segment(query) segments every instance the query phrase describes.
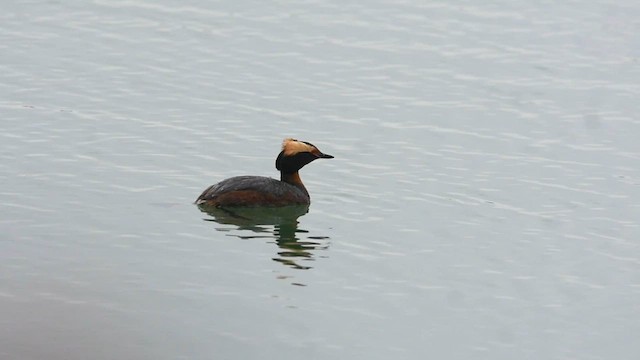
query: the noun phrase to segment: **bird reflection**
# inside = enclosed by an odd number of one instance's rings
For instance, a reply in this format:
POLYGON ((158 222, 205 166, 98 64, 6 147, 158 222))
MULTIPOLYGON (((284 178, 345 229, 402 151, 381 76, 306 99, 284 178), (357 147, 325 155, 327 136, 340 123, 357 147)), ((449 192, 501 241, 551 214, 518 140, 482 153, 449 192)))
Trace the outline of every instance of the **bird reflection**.
MULTIPOLYGON (((298 218, 305 215, 309 210, 309 205, 301 205, 272 208, 259 207, 251 208, 221 208, 199 205, 199 209, 212 217, 203 220, 226 225, 233 225, 235 230, 249 233, 245 235, 231 235, 243 239, 254 239, 259 238, 274 239, 279 248, 277 255, 273 260, 295 269, 310 269, 310 266, 302 265, 301 261, 314 261, 314 251, 328 248, 326 241, 329 237, 317 236, 308 236, 308 231, 298 228, 299 223, 298 218)), ((228 227, 216 230, 223 231, 229 231, 228 227)))

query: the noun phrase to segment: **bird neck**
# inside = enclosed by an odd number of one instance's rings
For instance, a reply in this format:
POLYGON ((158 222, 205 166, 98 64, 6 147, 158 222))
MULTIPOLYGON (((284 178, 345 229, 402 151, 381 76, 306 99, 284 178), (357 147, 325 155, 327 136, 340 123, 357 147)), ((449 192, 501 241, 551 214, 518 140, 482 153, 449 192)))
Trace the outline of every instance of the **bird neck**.
POLYGON ((304 193, 308 195, 308 192, 303 184, 298 172, 296 171, 297 172, 289 173, 281 172, 281 181, 282 181, 295 186, 299 188, 304 191, 304 193))

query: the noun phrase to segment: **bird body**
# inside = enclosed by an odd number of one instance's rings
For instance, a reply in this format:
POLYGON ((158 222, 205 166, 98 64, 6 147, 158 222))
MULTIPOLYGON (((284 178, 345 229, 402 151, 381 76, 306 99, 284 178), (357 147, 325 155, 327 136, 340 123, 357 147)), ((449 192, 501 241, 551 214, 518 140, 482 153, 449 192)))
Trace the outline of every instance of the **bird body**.
POLYGON ((261 176, 241 176, 231 177, 209 187, 197 198, 196 204, 219 207, 240 206, 272 206, 305 205, 310 203, 310 195, 301 180, 298 171, 304 166, 314 160, 321 158, 333 158, 333 156, 321 153, 313 144, 288 138, 283 141, 282 150, 276 160, 276 167, 281 173, 280 180, 261 176))

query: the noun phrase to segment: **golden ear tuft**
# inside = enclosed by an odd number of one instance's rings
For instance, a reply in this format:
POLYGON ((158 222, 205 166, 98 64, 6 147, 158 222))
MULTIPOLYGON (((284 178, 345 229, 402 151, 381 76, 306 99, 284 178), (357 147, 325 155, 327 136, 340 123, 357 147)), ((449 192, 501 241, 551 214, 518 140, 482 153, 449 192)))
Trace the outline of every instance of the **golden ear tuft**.
POLYGON ((285 138, 282 145, 282 150, 285 156, 291 156, 299 153, 306 152, 312 152, 315 148, 315 147, 307 143, 291 138, 285 138))
POLYGON ((282 150, 286 150, 284 149, 286 148, 288 143, 297 141, 296 139, 290 138, 285 138, 282 143, 282 150))

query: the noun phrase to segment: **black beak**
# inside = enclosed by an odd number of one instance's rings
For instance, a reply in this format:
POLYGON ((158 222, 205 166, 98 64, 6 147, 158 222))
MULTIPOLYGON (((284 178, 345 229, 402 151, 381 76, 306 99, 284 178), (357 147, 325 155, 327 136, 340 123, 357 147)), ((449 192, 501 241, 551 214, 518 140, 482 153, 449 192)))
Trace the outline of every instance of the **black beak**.
POLYGON ((334 156, 326 154, 321 153, 317 155, 319 157, 317 158, 322 158, 329 159, 334 158, 334 156))

